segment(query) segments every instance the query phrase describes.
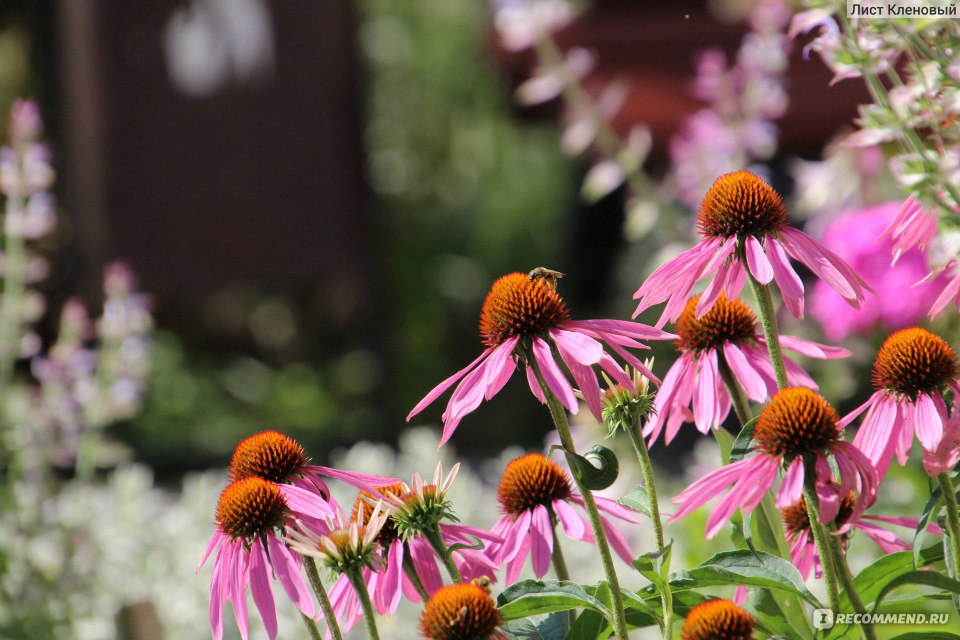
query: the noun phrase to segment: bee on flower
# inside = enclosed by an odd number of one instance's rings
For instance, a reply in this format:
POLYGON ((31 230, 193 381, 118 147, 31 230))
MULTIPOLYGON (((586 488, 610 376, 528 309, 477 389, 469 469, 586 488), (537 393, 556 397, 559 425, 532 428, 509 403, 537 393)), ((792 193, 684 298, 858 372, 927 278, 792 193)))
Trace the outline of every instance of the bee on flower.
POLYGON ((407 416, 408 421, 432 403, 452 386, 456 385, 443 416, 444 425, 441 446, 452 436, 463 417, 501 391, 518 367, 525 372, 531 392, 542 402, 546 401, 538 376, 549 391, 556 396, 567 410, 575 414, 579 411, 576 392, 557 360, 564 364, 588 407, 598 421, 602 419, 602 396, 594 367, 601 369, 621 384, 630 385, 629 378, 614 355, 655 382, 660 382, 629 349, 647 348, 641 341, 671 339, 677 336, 635 322, 612 320, 572 320, 565 302, 556 291, 558 272, 541 268, 528 274, 511 273, 495 281, 483 304, 480 316, 480 333, 486 348, 477 359, 430 391, 407 416))

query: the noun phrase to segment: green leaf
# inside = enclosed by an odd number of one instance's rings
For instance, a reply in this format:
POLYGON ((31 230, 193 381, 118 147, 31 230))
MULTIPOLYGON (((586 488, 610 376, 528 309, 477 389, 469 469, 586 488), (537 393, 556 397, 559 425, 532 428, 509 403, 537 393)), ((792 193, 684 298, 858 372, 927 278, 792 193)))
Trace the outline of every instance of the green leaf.
POLYGON ((602 615, 595 611, 588 610, 579 615, 566 636, 564 640, 605 640, 612 632, 612 627, 607 619, 602 615))
MULTIPOLYGON (((942 545, 937 544, 924 549, 918 555, 919 559, 915 564, 913 552, 909 551, 896 552, 883 556, 862 570, 853 581, 863 602, 868 604, 876 601, 878 596, 888 582, 906 574, 944 559, 942 545)), ((852 611, 849 601, 845 593, 841 593, 841 610, 845 612, 852 611)))
POLYGON ((750 589, 749 608, 768 633, 793 638, 809 637, 809 629, 805 628, 797 629, 790 619, 798 615, 805 621, 807 617, 807 613, 797 599, 793 598, 788 599, 775 597, 769 589, 750 589))
POLYGON ((729 463, 737 462, 745 458, 753 451, 754 445, 754 428, 758 418, 754 418, 745 424, 733 444, 729 456, 729 463))
POLYGON ((960 640, 960 635, 944 631, 924 631, 920 632, 913 632, 901 634, 897 636, 897 640, 960 640))
POLYGON ((576 582, 549 580, 551 581, 525 580, 509 586, 497 597, 498 605, 505 621, 515 620, 536 615, 579 608, 595 610, 608 618, 612 615, 609 609, 576 582))
POLYGON ((776 556, 762 552, 755 554, 748 551, 733 551, 718 554, 690 571, 677 573, 671 580, 671 586, 674 591, 726 585, 767 588, 786 592, 798 596, 817 608, 824 607, 806 587, 798 570, 789 562, 776 556))
POLYGON ((618 503, 629 509, 642 513, 648 517, 652 518, 652 513, 649 498, 646 490, 643 485, 637 485, 626 495, 621 498, 618 503))
POLYGON ((632 564, 640 573, 654 584, 658 591, 662 591, 664 585, 668 579, 672 548, 673 540, 666 544, 663 550, 644 554, 635 559, 632 564))
POLYGON ((898 587, 910 584, 922 585, 935 587, 941 590, 956 594, 960 593, 960 582, 935 571, 911 571, 900 575, 888 581, 880 590, 877 595, 874 606, 875 612, 883 598, 888 592, 898 587))
POLYGON ((563 640, 567 636, 569 624, 569 615, 564 612, 556 612, 513 621, 500 628, 511 640, 563 640))

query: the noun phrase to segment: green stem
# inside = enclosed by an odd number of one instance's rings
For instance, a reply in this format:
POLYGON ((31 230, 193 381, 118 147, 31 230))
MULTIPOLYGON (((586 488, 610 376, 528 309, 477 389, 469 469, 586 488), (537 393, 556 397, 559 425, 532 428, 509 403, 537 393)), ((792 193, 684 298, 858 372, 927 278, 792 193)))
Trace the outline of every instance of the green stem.
POLYGON ((437 527, 434 526, 423 531, 423 535, 435 552, 440 558, 447 570, 452 580, 456 583, 462 583, 463 579, 458 568, 453 560, 452 556, 448 548, 444 542, 437 527))
MULTIPOLYGON (((3 251, 5 259, 5 273, 3 279, 3 294, 0 303, 0 397, 6 397, 6 391, 12 380, 16 359, 19 352, 19 342, 21 299, 25 290, 26 249, 24 238, 18 234, 9 232, 9 228, 5 228, 3 235, 3 251)), ((20 215, 24 205, 23 199, 17 195, 8 198, 4 223, 5 227, 11 216, 20 215)))
MULTIPOLYGON (((591 491, 583 485, 577 473, 572 473, 573 478, 581 495, 590 520, 602 566, 610 588, 613 607, 613 628, 617 640, 628 640, 626 618, 620 584, 614 566, 612 556, 599 512, 591 491)), ((575 460, 571 455, 575 449, 564 407, 547 385, 535 358, 529 356, 528 363, 535 375, 545 398, 562 446, 565 451, 570 468, 575 468, 575 460)))
POLYGON ((379 640, 379 635, 376 623, 376 615, 365 583, 361 572, 357 569, 353 569, 346 572, 348 578, 355 591, 362 608, 365 624, 369 640, 379 640))
POLYGON ((748 398, 742 388, 738 383, 723 354, 718 354, 718 366, 721 377, 731 399, 734 410, 738 420, 742 426, 747 424, 753 418, 748 398))
MULTIPOLYGON (((570 581, 570 573, 563 554, 556 528, 557 524, 553 521, 552 532, 553 542, 552 563, 556 576, 559 581, 570 581)), ((569 624, 571 628, 575 622, 577 616, 577 612, 574 608, 568 611, 569 624)), ((552 521, 556 517, 552 515, 552 521)))
POLYGON ((318 628, 315 621, 311 618, 301 612, 301 616, 307 628, 309 633, 312 640, 323 640, 323 637, 318 628))
MULTIPOLYGON (((658 551, 663 551, 665 547, 664 531, 658 503, 658 498, 652 464, 648 448, 637 424, 627 430, 636 453, 643 478, 649 504, 650 516, 653 522, 658 551)), ((673 615, 670 597, 665 593, 662 599, 664 620, 663 629, 663 636, 665 640, 671 639, 673 635, 673 615)), ((664 581, 664 590, 670 590, 669 581, 664 581)))
MULTIPOLYGON (((832 534, 828 531, 828 535, 831 553, 840 583, 840 587, 850 602, 855 613, 863 615, 868 613, 856 587, 852 574, 846 561, 846 556, 842 548, 841 542, 838 536, 832 534)), ((869 640, 876 640, 876 633, 872 624, 862 624, 861 627, 865 636, 869 640)))
POLYGON ((429 595, 426 591, 420 578, 409 552, 408 546, 404 542, 405 550, 404 548, 403 568, 404 572, 417 592, 424 604, 429 600, 429 595))
POLYGON ((303 562, 305 567, 308 578, 322 610, 328 629, 334 640, 342 640, 342 634, 331 603, 321 580, 317 566, 314 558, 310 556, 302 555, 303 562))
POLYGON ((779 335, 770 286, 759 283, 748 270, 748 276, 758 307, 769 354, 775 373, 778 388, 782 389, 788 386, 786 370, 779 339, 779 335))
POLYGON ((945 472, 938 475, 937 478, 939 484, 944 498, 947 514, 948 533, 953 557, 953 579, 960 579, 960 516, 958 516, 958 505, 954 487, 951 479, 948 473, 945 472))
MULTIPOLYGON (((804 493, 811 533, 813 535, 821 565, 828 598, 828 607, 834 612, 840 611, 838 586, 834 559, 831 551, 830 542, 819 519, 819 504, 815 491, 812 486, 812 481, 805 482, 804 493)), ((812 478, 814 474, 807 474, 807 478, 812 478)))

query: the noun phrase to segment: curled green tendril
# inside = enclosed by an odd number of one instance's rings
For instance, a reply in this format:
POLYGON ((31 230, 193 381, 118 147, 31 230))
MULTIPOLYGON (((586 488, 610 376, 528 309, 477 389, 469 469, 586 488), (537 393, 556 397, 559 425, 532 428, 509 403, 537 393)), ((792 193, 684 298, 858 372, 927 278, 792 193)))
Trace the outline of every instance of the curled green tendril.
POLYGON ((615 453, 611 450, 598 444, 582 455, 555 444, 550 450, 551 454, 554 450, 561 449, 567 454, 571 470, 576 476, 579 482, 586 488, 592 490, 602 490, 611 486, 617 479, 619 472, 619 463, 615 453))

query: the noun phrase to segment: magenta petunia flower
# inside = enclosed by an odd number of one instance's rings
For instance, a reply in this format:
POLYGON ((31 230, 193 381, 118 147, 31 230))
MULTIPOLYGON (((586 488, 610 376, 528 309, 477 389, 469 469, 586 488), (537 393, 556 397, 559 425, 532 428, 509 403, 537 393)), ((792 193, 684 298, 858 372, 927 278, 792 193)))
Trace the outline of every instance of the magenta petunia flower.
POLYGON ((942 393, 949 388, 956 397, 960 397, 960 382, 955 353, 946 341, 924 329, 916 327, 899 331, 889 336, 877 354, 873 371, 873 383, 876 390, 865 403, 846 416, 840 423, 844 428, 863 412, 867 412, 853 442, 873 463, 880 478, 884 476, 895 453, 901 466, 906 463, 915 434, 925 451, 937 451, 943 437, 944 427, 949 418, 942 393))
MULTIPOLYGON (((529 554, 535 575, 541 579, 549 569, 554 547, 554 521, 558 522, 569 539, 593 543, 594 537, 588 520, 573 507, 584 508, 583 498, 572 490, 570 477, 564 469, 537 452, 514 459, 509 463, 501 479, 498 490, 498 501, 504 516, 493 528, 493 532, 503 537, 502 543, 491 545, 488 553, 507 568, 506 583, 510 584, 516 581, 524 563, 529 554)), ((631 511, 606 498, 594 496, 600 512, 604 530, 614 551, 629 565, 634 557, 624 536, 606 515, 633 524, 639 523, 631 511)))
MULTIPOLYGON (((765 339, 750 307, 737 298, 728 299, 722 293, 709 311, 698 319, 695 311, 701 296, 692 297, 677 322, 676 331, 680 338, 675 342, 682 353, 665 375, 661 388, 654 401, 655 412, 645 426, 643 433, 652 446, 663 430, 666 444, 670 443, 683 423, 693 421, 700 432, 704 433, 723 424, 731 408, 731 400, 720 373, 722 367, 727 367, 749 398, 759 404, 777 392, 775 374, 769 360, 765 339)), ((781 347, 815 358, 824 359, 844 358, 851 354, 845 349, 823 345, 792 336, 780 336, 781 347)), ((784 358, 790 385, 817 388, 816 383, 792 359, 784 358)))
POLYGON ((555 290, 556 272, 536 270, 530 274, 514 273, 502 277, 494 283, 483 304, 480 319, 480 332, 487 347, 480 356, 466 367, 441 383, 416 405, 407 417, 408 421, 455 384, 459 383, 451 396, 443 416, 444 428, 440 445, 447 442, 464 416, 476 409, 483 400, 492 398, 504 387, 519 364, 525 368, 530 389, 541 402, 545 400, 529 364, 531 360, 536 362, 550 390, 572 414, 578 412, 577 398, 573 387, 555 357, 555 352, 566 366, 589 408, 598 421, 602 420, 602 397, 594 366, 598 366, 619 383, 629 385, 630 381, 622 366, 608 353, 608 349, 628 364, 659 384, 658 379, 628 349, 647 348, 639 341, 669 339, 677 337, 637 322, 613 320, 571 320, 565 303, 555 290))
MULTIPOLYGON (((875 543, 886 554, 902 551, 911 551, 913 546, 894 534, 875 523, 880 523, 904 527, 914 532, 920 521, 915 518, 861 515, 857 519, 853 520, 857 499, 856 494, 850 493, 841 500, 839 510, 833 522, 839 528, 844 528, 848 531, 860 531, 875 543)), ((781 516, 787 541, 790 546, 791 560, 806 581, 813 572, 818 579, 823 574, 815 541, 811 532, 806 502, 802 499, 797 504, 781 510, 781 516)), ((943 531, 936 524, 930 524, 927 530, 938 535, 943 535, 943 531)), ((845 548, 848 535, 843 535, 841 541, 845 548)))
POLYGON ((947 282, 946 276, 939 276, 933 281, 923 281, 929 270, 925 258, 919 251, 899 243, 900 235, 891 235, 891 229, 896 228, 896 217, 906 206, 892 201, 872 207, 847 211, 839 214, 825 227, 821 238, 824 245, 835 251, 880 294, 865 300, 858 310, 846 305, 837 293, 823 282, 815 282, 810 299, 810 313, 821 325, 828 339, 835 341, 843 339, 851 333, 866 334, 878 327, 895 330, 912 326, 922 320, 947 282), (887 255, 892 253, 895 257, 893 265, 887 255))
POLYGON ((227 601, 231 602, 241 636, 246 640, 249 634, 246 593, 249 588, 268 635, 273 640, 277 634, 277 620, 271 579, 274 574, 290 598, 304 615, 314 617, 316 612, 310 591, 300 572, 300 557, 289 550, 277 534, 296 517, 314 518, 333 514, 335 507, 311 493, 295 491, 287 497, 280 485, 254 476, 233 481, 222 491, 216 510, 217 527, 200 562, 201 567, 215 550, 210 592, 210 621, 214 639, 219 640, 223 637, 222 610, 227 601))
POLYGON ((667 302, 657 326, 677 320, 697 282, 710 276, 715 276, 698 303, 696 313, 701 316, 711 309, 722 292, 730 298, 738 296, 746 280, 747 270, 763 285, 775 280, 780 290, 786 306, 795 317, 803 317, 804 287, 788 258, 799 261, 838 292, 850 305, 857 307, 871 289, 842 258, 806 234, 789 226, 789 218, 781 196, 763 180, 748 171, 737 171, 718 178, 705 196, 698 215, 698 228, 703 238, 698 244, 656 269, 635 294, 639 302, 635 315, 656 304, 667 302))
POLYGON ((695 482, 672 500, 680 506, 670 520, 672 522, 690 513, 730 488, 707 520, 707 538, 715 536, 737 510, 750 514, 774 483, 781 468, 786 471, 777 495, 777 508, 785 508, 797 503, 802 495, 805 477, 804 456, 816 459, 814 468, 816 492, 820 503, 821 521, 832 521, 839 512, 841 497, 855 490, 861 497, 851 517, 855 521, 863 511, 875 502, 878 482, 875 470, 868 459, 853 445, 842 440, 838 417, 832 406, 816 392, 802 387, 791 387, 779 391, 762 411, 754 427, 755 455, 722 467, 695 482), (839 481, 835 477, 830 457, 837 468, 839 481))

